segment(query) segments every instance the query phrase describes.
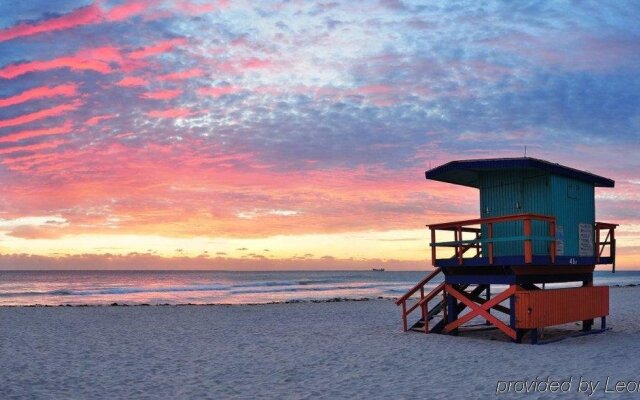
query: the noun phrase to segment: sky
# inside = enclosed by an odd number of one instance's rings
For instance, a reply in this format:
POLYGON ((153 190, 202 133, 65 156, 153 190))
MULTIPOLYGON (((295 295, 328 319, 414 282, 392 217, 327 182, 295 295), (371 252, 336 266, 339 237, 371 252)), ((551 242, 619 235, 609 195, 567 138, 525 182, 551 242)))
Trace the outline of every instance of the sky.
POLYGON ((522 156, 526 145, 527 155, 586 170, 616 180, 616 188, 596 189, 597 220, 618 223, 618 268, 640 267, 640 33, 638 2, 366 1, 30 0, 0 4, 0 269, 42 268, 341 269, 383 267, 391 269, 423 269, 430 265, 426 224, 479 217, 477 190, 424 180, 425 170, 455 159, 522 156))

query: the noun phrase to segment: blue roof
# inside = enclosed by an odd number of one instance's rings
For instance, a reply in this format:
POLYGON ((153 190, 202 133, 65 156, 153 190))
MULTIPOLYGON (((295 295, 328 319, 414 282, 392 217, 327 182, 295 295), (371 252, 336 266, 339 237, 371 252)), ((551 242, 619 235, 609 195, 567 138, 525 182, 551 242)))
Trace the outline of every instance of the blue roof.
POLYGON ((597 187, 614 187, 615 181, 610 179, 587 172, 539 159, 524 157, 519 158, 507 158, 485 159, 465 160, 453 161, 427 171, 424 176, 428 179, 479 188, 480 184, 479 175, 482 172, 489 172, 503 170, 523 169, 528 170, 541 170, 553 175, 557 175, 571 178, 591 183, 597 187))

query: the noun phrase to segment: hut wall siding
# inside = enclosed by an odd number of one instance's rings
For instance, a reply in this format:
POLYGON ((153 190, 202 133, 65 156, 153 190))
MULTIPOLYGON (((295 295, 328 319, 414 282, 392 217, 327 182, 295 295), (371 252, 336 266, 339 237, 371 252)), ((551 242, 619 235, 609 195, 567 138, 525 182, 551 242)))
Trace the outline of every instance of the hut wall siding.
POLYGON ((557 325, 575 321, 586 320, 609 315, 609 286, 594 286, 590 287, 555 289, 531 291, 516 291, 516 327, 526 329, 557 325))
POLYGON ((594 187, 592 184, 565 177, 557 176, 551 176, 551 189, 552 207, 551 214, 556 217, 557 224, 562 232, 563 250, 563 255, 568 256, 579 256, 579 224, 589 224, 593 226, 595 219, 594 187))
MULTIPOLYGON (((509 171, 486 173, 481 175, 480 200, 480 214, 482 218, 495 217, 523 213, 535 213, 547 215, 551 215, 551 198, 549 184, 549 175, 540 171, 522 170, 513 170, 509 171)), ((494 237, 519 236, 523 235, 523 225, 521 221, 494 224, 494 237)), ((511 242, 495 243, 494 248, 494 255, 499 256, 523 255, 523 243, 519 241, 511 242)), ((532 225, 534 236, 546 236, 548 232, 548 224, 541 221, 534 221, 532 225)), ((533 252, 537 255, 543 255, 548 253, 546 242, 533 241, 533 252)), ((483 227, 483 236, 486 237, 486 227, 483 227)))

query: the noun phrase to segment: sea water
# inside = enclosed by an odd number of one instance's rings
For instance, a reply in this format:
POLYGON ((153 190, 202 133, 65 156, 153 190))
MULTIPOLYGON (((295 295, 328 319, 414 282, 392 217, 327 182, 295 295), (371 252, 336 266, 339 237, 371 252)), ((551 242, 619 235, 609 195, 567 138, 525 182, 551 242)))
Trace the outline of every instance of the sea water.
MULTIPOLYGON (((304 271, 242 272, 220 271, 0 271, 0 305, 108 305, 113 303, 134 305, 141 304, 254 304, 277 302, 327 300, 331 299, 394 298, 400 296, 418 282, 428 271, 403 272, 389 271, 304 271)), ((622 286, 640 284, 640 271, 620 271, 615 273, 596 271, 594 284, 618 285, 622 286)), ((443 281, 440 275, 427 286, 432 287, 443 281)), ((546 285, 552 287, 562 285, 546 285)))

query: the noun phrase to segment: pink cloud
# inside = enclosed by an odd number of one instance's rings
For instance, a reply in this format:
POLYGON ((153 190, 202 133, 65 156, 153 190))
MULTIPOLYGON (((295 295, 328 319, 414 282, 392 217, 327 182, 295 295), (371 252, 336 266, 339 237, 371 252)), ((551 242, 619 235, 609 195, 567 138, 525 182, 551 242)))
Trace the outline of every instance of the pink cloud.
POLYGON ((79 26, 95 23, 99 21, 101 17, 101 9, 94 4, 85 7, 79 8, 67 14, 57 17, 48 19, 38 23, 20 23, 16 25, 0 31, 0 42, 11 40, 16 38, 72 28, 79 26))
POLYGON ((369 85, 367 86, 362 86, 357 88, 353 90, 353 93, 360 94, 375 94, 373 95, 382 94, 388 94, 394 92, 394 87, 387 85, 369 85))
POLYGON ((140 60, 149 57, 167 52, 179 45, 186 43, 185 38, 178 38, 164 41, 123 54, 120 49, 111 46, 83 49, 70 56, 65 56, 43 61, 33 61, 11 64, 0 69, 0 78, 8 79, 12 79, 31 72, 37 72, 63 68, 80 71, 85 70, 92 70, 104 74, 112 73, 113 69, 112 64, 124 65, 124 70, 131 70, 144 65, 140 60))
POLYGON ((18 152, 23 151, 35 151, 39 150, 55 148, 66 142, 62 140, 57 140, 55 141, 45 142, 31 145, 19 146, 11 147, 0 149, 0 154, 6 154, 18 152))
POLYGON ((0 42, 11 40, 17 38, 75 28, 81 26, 102 23, 106 21, 111 22, 121 21, 142 13, 152 5, 147 1, 136 1, 127 2, 121 5, 114 7, 107 11, 102 10, 96 3, 76 9, 64 15, 32 23, 28 22, 23 22, 8 28, 0 30, 0 42))
POLYGON ((200 2, 188 0, 178 0, 175 9, 186 14, 193 15, 197 15, 212 12, 218 9, 223 9, 228 7, 228 0, 220 0, 216 1, 210 0, 200 2))
POLYGON ((176 8, 181 11, 188 14, 195 15, 211 12, 217 7, 212 3, 203 3, 199 4, 188 0, 182 0, 177 2, 176 8))
POLYGON ((31 100, 44 98, 48 98, 56 96, 75 96, 77 87, 75 84, 69 84, 65 85, 61 85, 52 87, 45 86, 33 88, 13 96, 0 99, 0 108, 20 104, 31 100))
POLYGON ((204 71, 199 68, 194 68, 192 69, 180 71, 158 76, 156 79, 164 81, 183 80, 193 78, 200 77, 204 75, 204 71))
POLYGON ((8 235, 15 237, 27 239, 53 239, 62 236, 64 228, 57 226, 36 226, 22 225, 24 226, 19 226, 13 229, 8 235))
POLYGON ((80 107, 81 102, 75 100, 73 103, 60 105, 50 108, 8 119, 0 120, 0 128, 10 127, 24 124, 43 119, 56 116, 62 115, 68 112, 73 111, 80 107))
POLYGON ((44 61, 34 61, 12 64, 0 69, 0 78, 10 79, 32 72, 44 71, 62 68, 68 68, 74 70, 91 70, 105 74, 112 72, 110 62, 122 62, 122 57, 117 48, 111 47, 98 47, 100 48, 82 50, 71 56, 66 56, 44 61))
POLYGON ((224 95, 236 93, 241 92, 244 88, 233 86, 221 86, 219 87, 204 87, 197 90, 198 94, 205 96, 218 97, 224 95))
POLYGON ((162 41, 157 43, 128 53, 128 57, 135 60, 144 58, 156 55, 165 53, 171 50, 177 46, 186 43, 186 39, 182 38, 178 38, 162 41))
POLYGON ((85 121, 85 125, 88 126, 94 126, 105 120, 111 119, 115 117, 115 115, 98 115, 100 116, 95 116, 90 118, 85 121))
POLYGON ((129 18, 133 16, 141 14, 146 9, 152 5, 149 1, 140 1, 134 0, 112 8, 104 14, 104 18, 108 21, 116 22, 117 21, 121 21, 129 18))
POLYGON ((255 58, 251 58, 241 63, 241 67, 245 69, 262 69, 267 68, 273 64, 268 60, 266 60, 255 58))
POLYGON ((166 90, 160 90, 146 93, 142 94, 142 97, 147 99, 162 100, 166 100, 176 98, 182 94, 182 89, 168 89, 166 90))
POLYGON ((184 108, 170 108, 172 109, 158 110, 153 110, 147 113, 148 116, 155 118, 177 118, 186 117, 191 115, 194 113, 190 109, 184 108))
POLYGON ((0 137, 0 143, 12 142, 31 138, 62 134, 68 133, 72 129, 72 125, 70 122, 66 122, 61 126, 53 127, 41 129, 32 130, 28 130, 12 133, 2 137, 0 137))
POLYGON ((120 81, 116 83, 116 85, 125 87, 144 86, 148 85, 148 82, 144 79, 140 77, 125 77, 120 80, 120 81))

